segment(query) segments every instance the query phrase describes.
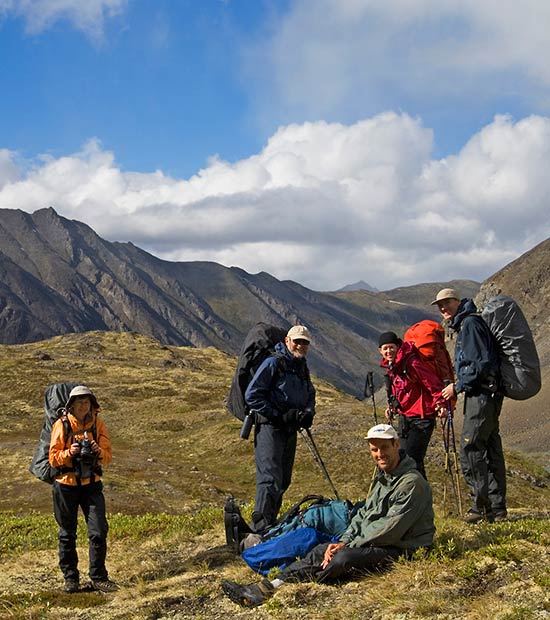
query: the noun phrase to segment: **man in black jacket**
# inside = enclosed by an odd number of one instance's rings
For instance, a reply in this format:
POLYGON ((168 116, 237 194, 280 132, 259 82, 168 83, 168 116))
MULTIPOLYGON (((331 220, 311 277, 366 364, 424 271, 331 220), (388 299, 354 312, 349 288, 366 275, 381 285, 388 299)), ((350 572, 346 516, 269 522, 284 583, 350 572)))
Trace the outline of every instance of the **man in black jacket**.
POLYGON ((474 302, 467 298, 461 300, 454 289, 442 289, 431 304, 438 306, 443 318, 451 321, 451 328, 458 333, 455 351, 455 364, 456 382, 445 387, 441 395, 448 400, 460 393, 464 393, 464 418, 460 449, 461 467, 472 497, 472 505, 465 517, 466 522, 474 523, 484 519, 488 521, 503 520, 507 517, 506 500, 506 471, 501 439, 499 432, 499 417, 504 396, 499 388, 499 359, 495 341, 488 326, 478 313, 474 302))
POLYGON ((253 532, 261 532, 274 523, 282 503, 283 495, 290 485, 296 449, 298 429, 307 429, 311 427, 315 413, 315 390, 310 379, 306 358, 311 341, 310 331, 305 326, 295 325, 288 332, 284 342, 279 342, 275 348, 275 353, 261 364, 247 388, 245 395, 246 403, 255 416, 255 435, 256 495, 251 527, 253 532))

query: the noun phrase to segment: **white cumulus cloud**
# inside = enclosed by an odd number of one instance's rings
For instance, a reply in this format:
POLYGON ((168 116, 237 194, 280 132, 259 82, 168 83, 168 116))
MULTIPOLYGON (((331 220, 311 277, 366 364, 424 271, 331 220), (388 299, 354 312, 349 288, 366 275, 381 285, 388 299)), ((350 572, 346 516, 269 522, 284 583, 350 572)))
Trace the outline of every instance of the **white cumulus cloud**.
POLYGON ((77 29, 82 31, 92 39, 98 40, 102 39, 105 20, 121 13, 125 10, 128 0, 0 0, 0 13, 20 17, 25 20, 26 30, 29 35, 35 35, 47 29, 60 20, 66 20, 77 29))
POLYGON ((328 290, 362 279, 380 288, 455 278, 483 279, 549 235, 550 223, 547 213, 550 196, 550 118, 534 115, 517 121, 500 115, 467 142, 458 154, 441 160, 432 159, 433 131, 406 114, 387 112, 350 125, 322 122, 280 126, 260 152, 234 163, 215 158, 188 180, 173 178, 160 171, 141 173, 122 171, 113 153, 103 150, 98 140, 90 140, 80 152, 60 158, 42 157, 33 162, 18 162, 9 151, 0 151, 0 207, 31 211, 51 205, 64 216, 86 222, 106 239, 132 242, 167 260, 211 260, 256 272, 264 269, 280 279, 294 279, 312 288, 328 290))

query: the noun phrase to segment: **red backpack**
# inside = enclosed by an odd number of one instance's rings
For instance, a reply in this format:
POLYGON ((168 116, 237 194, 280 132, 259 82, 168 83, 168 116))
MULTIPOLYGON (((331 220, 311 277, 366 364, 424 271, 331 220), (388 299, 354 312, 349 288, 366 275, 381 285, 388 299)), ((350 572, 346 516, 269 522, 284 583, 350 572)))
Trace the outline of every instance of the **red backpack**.
POLYGON ((431 320, 423 320, 411 326, 404 334, 403 340, 408 341, 415 345, 423 360, 428 363, 445 384, 450 382, 454 382, 454 374, 452 361, 445 345, 445 333, 443 328, 438 322, 431 320))

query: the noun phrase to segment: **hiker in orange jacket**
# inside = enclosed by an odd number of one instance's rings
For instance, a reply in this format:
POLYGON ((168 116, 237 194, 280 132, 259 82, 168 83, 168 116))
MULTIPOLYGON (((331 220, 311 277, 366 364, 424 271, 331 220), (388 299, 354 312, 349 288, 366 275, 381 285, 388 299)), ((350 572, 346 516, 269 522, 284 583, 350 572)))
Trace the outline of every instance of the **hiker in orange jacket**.
POLYGON ((53 424, 50 442, 49 459, 50 465, 58 470, 53 486, 53 498, 54 514, 59 527, 59 565, 65 578, 65 591, 72 593, 80 589, 77 552, 76 548, 78 508, 82 508, 88 528, 89 546, 89 575, 94 589, 109 593, 119 587, 109 580, 105 566, 108 527, 100 468, 112 461, 112 451, 108 431, 103 419, 98 417, 99 407, 97 399, 88 387, 80 385, 72 389, 65 407, 66 413, 53 424))
POLYGON ((380 364, 386 371, 389 406, 386 411, 386 418, 391 422, 395 413, 399 414, 398 423, 398 431, 402 447, 409 456, 414 459, 421 474, 426 478, 424 459, 435 424, 437 415, 445 410, 445 402, 441 394, 444 387, 442 380, 422 358, 412 343, 403 341, 393 332, 383 332, 379 338, 379 350, 383 358, 380 364))

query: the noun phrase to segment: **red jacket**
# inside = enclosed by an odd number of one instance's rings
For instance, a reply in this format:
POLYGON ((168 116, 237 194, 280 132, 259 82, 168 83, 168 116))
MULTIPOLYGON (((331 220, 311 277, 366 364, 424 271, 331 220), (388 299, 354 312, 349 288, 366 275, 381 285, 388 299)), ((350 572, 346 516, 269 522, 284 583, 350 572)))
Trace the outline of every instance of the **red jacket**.
POLYGON ((404 341, 398 350, 395 362, 391 366, 386 360, 382 360, 381 365, 386 371, 391 381, 391 392, 397 399, 400 405, 399 413, 409 416, 432 417, 436 415, 436 404, 445 402, 440 393, 444 386, 442 381, 427 363, 423 361, 418 352, 412 343, 404 341))

